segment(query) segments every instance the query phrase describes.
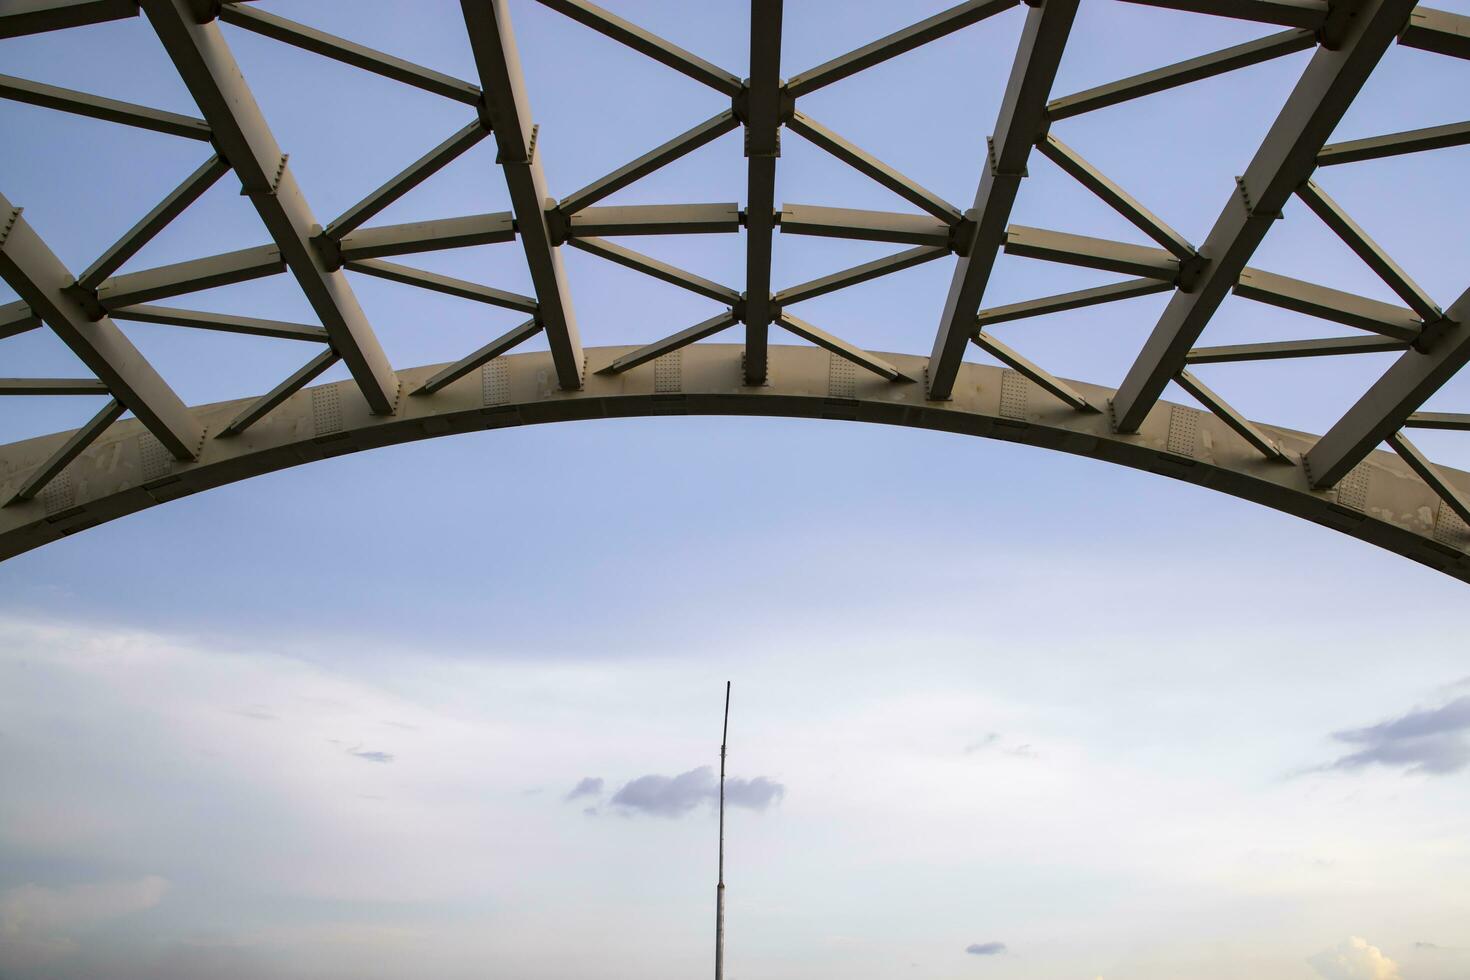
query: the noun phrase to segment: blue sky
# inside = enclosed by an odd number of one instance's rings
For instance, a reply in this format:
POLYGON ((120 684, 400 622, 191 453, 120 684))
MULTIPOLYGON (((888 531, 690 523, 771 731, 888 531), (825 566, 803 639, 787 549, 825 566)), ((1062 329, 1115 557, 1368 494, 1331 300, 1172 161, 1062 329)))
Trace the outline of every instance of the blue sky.
MULTIPOLYGON (((731 980, 839 971, 859 977, 1449 979, 1470 973, 1469 664, 1463 650, 1464 586, 1420 566, 1278 513, 1155 476, 1004 443, 838 422, 675 418, 515 428, 337 458, 182 500, 61 541, 0 565, 0 978, 145 977, 671 976, 709 966, 714 818, 698 793, 649 808, 615 803, 619 787, 715 763, 722 682, 734 679, 732 774, 780 783, 785 795, 731 813, 731 980), (565 799, 587 777, 603 780, 601 793, 565 799)), ((328 221, 470 118, 458 107, 227 27, 223 28, 319 220, 328 221)), ((970 202, 1022 17, 1014 10, 813 95, 802 109, 964 208, 970 202)), ((723 108, 720 97, 537 5, 512 3, 550 188, 562 196, 723 108)), ((1058 125, 1057 134, 1199 242, 1308 57, 1304 54, 1058 125)), ((3 102, 0 186, 73 269, 80 269, 204 158, 199 145, 3 102)), ((1454 189, 1469 151, 1462 148, 1322 171, 1321 182, 1445 306, 1464 288, 1470 207, 1454 189)), ((178 111, 195 111, 143 19, 0 43, 5 72, 178 111)), ((1249 24, 1085 0, 1055 95, 1269 33, 1249 24)), ((263 391, 305 360, 299 345, 137 324, 123 327, 191 404, 263 391)), ((1252 417, 1322 432, 1389 362, 1369 355, 1199 371, 1252 417)), ((468 79, 474 72, 455 4, 300 0, 260 6, 468 79)), ((996 333, 1059 375, 1116 385, 1164 303, 1151 297, 997 328, 996 333)), ((801 315, 869 349, 927 353, 952 266, 941 261, 813 302, 801 315)), ((707 302, 568 249, 567 270, 587 345, 651 341, 714 313, 707 302)), ((397 368, 459 358, 518 317, 356 276, 353 284, 397 368)), ((1470 65, 1394 48, 1335 140, 1461 120, 1470 65)), ((942 8, 941 3, 788 3, 782 72, 788 76, 942 8)), ((267 240, 229 175, 127 267, 138 269, 267 240)), ((1253 265, 1391 300, 1303 206, 1292 205, 1253 265)), ((609 3, 610 8, 743 75, 747 56, 744 4, 609 3)), ((488 140, 380 216, 384 223, 509 207, 488 140)), ((784 133, 777 201, 902 210, 903 202, 784 133)), ((608 202, 741 201, 744 162, 734 133, 608 202)), ((1035 156, 1014 221, 1129 240, 1137 233, 1035 156)), ((1341 329, 1232 297, 1206 335, 1209 344, 1339 335, 1341 329)), ((192 295, 179 305, 298 320, 312 317, 290 279, 279 278, 192 295)), ((743 241, 732 235, 642 240, 636 247, 739 287, 743 241)), ((777 288, 893 249, 777 235, 777 288)), ((1107 281, 1085 271, 1002 256, 987 306, 1107 281)), ((412 257, 413 264, 529 293, 519 249, 490 246, 412 257)), ((98 407, 83 397, 0 405, 0 442, 78 425, 98 407)), ((0 342, 7 377, 79 374, 65 348, 41 331, 0 342)), ((1470 468, 1470 438, 1432 432, 1415 439, 1448 464, 1470 468)), ((1459 380, 1428 407, 1463 412, 1470 390, 1459 380)))

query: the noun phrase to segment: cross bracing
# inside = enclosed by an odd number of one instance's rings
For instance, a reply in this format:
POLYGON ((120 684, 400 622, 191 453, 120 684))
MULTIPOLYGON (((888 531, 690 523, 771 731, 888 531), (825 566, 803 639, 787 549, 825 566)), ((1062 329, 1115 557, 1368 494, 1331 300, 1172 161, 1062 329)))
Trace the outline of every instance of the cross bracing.
POLYGON ((0 98, 211 145, 213 154, 84 270, 67 270, 13 202, 0 196, 0 272, 19 300, 0 307, 0 338, 48 328, 78 356, 92 378, 0 378, 0 394, 108 399, 80 430, 0 447, 0 556, 168 498, 308 458, 447 431, 561 417, 654 413, 648 395, 682 396, 685 410, 878 419, 1049 445, 1199 481, 1328 524, 1470 580, 1469 476, 1433 462, 1404 435, 1407 428, 1466 429, 1465 414, 1422 410, 1470 359, 1470 292, 1442 306, 1327 190, 1334 167, 1470 144, 1470 124, 1458 120, 1333 143, 1335 129, 1394 46, 1470 60, 1470 17, 1395 0, 969 0, 783 79, 783 0, 751 0, 746 78, 586 0, 538 0, 542 5, 702 86, 725 106, 580 188, 549 188, 511 14, 501 0, 461 0, 475 76, 464 80, 236 1, 206 0, 14 0, 0 5, 0 39, 143 16, 198 108, 181 114, 8 75, 0 76, 0 98), (322 220, 311 208, 238 66, 224 24, 462 105, 466 120, 340 215, 322 220), (933 192, 812 113, 806 97, 935 41, 1004 17, 1019 21, 1019 38, 968 209, 933 192), (1208 232, 1193 241, 1150 208, 1148 187, 1128 187, 1066 142, 1066 121, 1300 53, 1308 60, 1284 104, 1261 109, 1273 119, 1208 232), (1147 6, 1261 24, 1264 36, 1070 94, 1055 83, 1082 8, 1103 3, 1147 6), (121 320, 303 342, 305 363, 258 397, 222 404, 187 406, 116 325, 121 320), (1191 370, 1199 365, 1366 355, 1393 355, 1392 363, 1319 439, 1247 417, 1191 370), (416 369, 390 363, 347 273, 371 276, 529 316, 451 363, 416 369), (1115 388, 1060 378, 991 331, 996 325, 1166 293, 1165 308, 1115 388), (710 301, 710 315, 643 346, 584 348, 563 253, 567 245, 710 301), (801 315, 803 302, 935 261, 954 265, 927 356, 874 353, 801 315), (261 245, 138 270, 129 260, 219 180, 234 180, 265 228, 261 245), (1252 261, 1290 200, 1305 220, 1318 220, 1398 299, 1394 303, 1282 275, 1252 261), (615 205, 606 199, 738 129, 743 140, 745 186, 730 203, 615 205), (511 209, 395 224, 374 220, 395 202, 486 139, 511 209), (777 199, 783 135, 801 140, 907 202, 908 212, 845 208, 777 199), (1032 167, 1056 167, 1152 243, 1147 245, 1019 224, 1013 217, 1032 167), (1222 304, 1233 296, 1333 323, 1340 337, 1219 345, 1203 339, 1222 304), (903 245, 900 251, 785 288, 776 288, 775 238, 790 234, 903 245), (304 323, 189 309, 188 294, 289 273, 318 322, 304 323), (490 243, 518 244, 530 273, 530 295, 399 263, 402 256, 490 243), (744 253, 742 282, 717 282, 613 239, 688 234, 739 234, 744 253), (986 304, 1002 256, 1109 272, 1117 281, 1017 302, 986 304), (545 362, 549 386, 512 396, 529 364, 545 362), (1198 403, 1197 418, 1160 399, 1172 383, 1198 403), (350 381, 307 388, 339 363, 350 381), (999 375, 968 363, 978 351, 1005 366, 999 375), (513 353, 533 337, 546 344, 546 354, 513 353), (811 361, 813 346, 829 361, 825 383, 811 361), (805 345, 772 344, 772 332, 805 345))

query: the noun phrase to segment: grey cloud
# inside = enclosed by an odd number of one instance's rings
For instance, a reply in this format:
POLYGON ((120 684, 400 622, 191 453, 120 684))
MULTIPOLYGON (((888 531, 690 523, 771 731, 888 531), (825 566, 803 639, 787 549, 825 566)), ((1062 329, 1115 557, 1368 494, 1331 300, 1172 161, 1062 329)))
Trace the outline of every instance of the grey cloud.
POLYGON ((639 777, 627 783, 614 794, 611 801, 613 805, 649 814, 668 817, 677 817, 683 815, 711 797, 715 791, 715 778, 710 767, 704 766, 673 777, 654 774, 639 777))
POLYGON ((761 776, 752 780, 736 779, 727 780, 725 796, 728 805, 761 811, 784 798, 785 786, 761 776))
MULTIPOLYGON (((684 815, 703 803, 714 803, 718 797, 718 781, 711 767, 703 766, 675 776, 652 774, 639 777, 625 784, 611 798, 611 804, 629 811, 673 818, 684 815)), ((731 805, 755 810, 764 810, 784 797, 785 786, 763 776, 752 779, 728 779, 726 786, 726 802, 731 805)))
POLYGON ((1006 952, 1007 947, 1003 942, 993 942, 978 943, 967 946, 965 952, 968 954, 980 956, 992 956, 1001 954, 1006 952))
POLYGON ((395 758, 392 754, 380 751, 369 751, 354 747, 346 750, 350 755, 363 760, 376 763, 391 763, 395 758))
POLYGON ((1367 727, 1334 732, 1332 737, 1340 742, 1362 748, 1328 764, 1325 769, 1347 771, 1360 769, 1375 764, 1438 775, 1453 773, 1470 766, 1470 696, 1461 696, 1437 708, 1415 710, 1396 719, 1367 727))
POLYGON ((586 797, 596 797, 602 794, 604 786, 604 780, 600 777, 583 777, 565 797, 565 801, 571 801, 586 797))

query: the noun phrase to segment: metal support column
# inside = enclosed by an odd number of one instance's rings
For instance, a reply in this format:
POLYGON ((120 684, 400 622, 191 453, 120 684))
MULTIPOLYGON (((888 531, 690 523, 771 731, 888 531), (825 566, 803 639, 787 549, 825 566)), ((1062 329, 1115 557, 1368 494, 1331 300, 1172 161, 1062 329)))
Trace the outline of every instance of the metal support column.
POLYGON ((536 131, 532 124, 516 43, 504 0, 461 0, 461 7, 485 97, 484 111, 488 116, 496 140, 515 218, 538 301, 538 317, 545 330, 561 388, 571 390, 581 389, 583 381, 583 355, 579 333, 559 249, 554 245, 544 210, 555 206, 546 191, 544 175, 536 151, 536 131))
POLYGON ((318 224, 215 22, 200 23, 189 0, 144 0, 143 8, 167 52, 212 129, 220 155, 230 164, 288 266, 375 414, 393 414, 397 393, 397 378, 347 280, 341 270, 330 270, 311 241, 318 224))
POLYGON ((1078 0, 1047 0, 1029 10, 989 151, 989 158, 976 193, 969 236, 955 270, 931 354, 927 390, 931 399, 946 400, 950 397, 997 254, 1005 239, 1006 227, 1032 147, 1046 127, 1045 107, 1078 6, 1078 0))

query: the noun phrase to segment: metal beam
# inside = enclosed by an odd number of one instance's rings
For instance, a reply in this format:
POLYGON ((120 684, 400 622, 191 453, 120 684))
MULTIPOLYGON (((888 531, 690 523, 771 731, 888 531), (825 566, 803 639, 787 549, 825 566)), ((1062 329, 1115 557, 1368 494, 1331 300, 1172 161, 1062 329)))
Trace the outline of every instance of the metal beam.
POLYGON ((977 331, 970 338, 973 343, 1074 409, 1096 414, 1101 411, 1073 388, 1027 359, 1011 348, 990 335, 977 331))
POLYGON ((830 352, 891 382, 913 383, 915 379, 903 373, 887 361, 870 353, 782 310, 776 322, 788 331, 830 352))
POLYGON ((95 290, 122 265, 213 185, 230 168, 220 156, 214 155, 198 168, 96 260, 77 280, 82 289, 95 290))
POLYGON ((470 83, 321 31, 242 3, 224 1, 219 8, 219 19, 230 24, 325 57, 468 105, 477 106, 481 98, 480 89, 470 83))
POLYGON ((0 396, 44 396, 67 395, 106 395, 110 393, 106 385, 99 380, 88 378, 0 378, 0 396))
POLYGON ((621 373, 713 335, 739 322, 732 309, 721 313, 672 335, 619 357, 606 367, 599 370, 597 374, 612 375, 621 373))
POLYGON ((608 236, 632 236, 678 234, 737 233, 742 220, 738 204, 728 203, 591 207, 571 215, 567 232, 569 238, 608 236))
POLYGON ((1409 342, 1374 336, 1355 336, 1351 337, 1300 340, 1195 348, 1186 355, 1186 364, 1196 364, 1283 359, 1322 356, 1401 351, 1410 349, 1409 342))
POLYGON ((1089 89, 1051 101, 1046 108, 1046 116, 1054 122, 1139 98, 1315 47, 1318 40, 1313 30, 1292 29, 1089 89))
POLYGON ((341 239, 337 249, 343 261, 510 242, 516 239, 516 224, 511 212, 498 212, 462 217, 438 219, 359 229, 341 239))
POLYGON ((538 318, 544 326, 560 386, 568 391, 581 388, 584 361, 578 328, 559 250, 555 247, 544 210, 549 199, 540 162, 515 39, 505 0, 461 0, 461 7, 481 83, 486 96, 485 112, 489 115, 499 151, 498 159, 508 188, 518 230, 538 302, 538 318))
POLYGON ((777 313, 770 300, 775 207, 775 173, 780 151, 780 129, 782 121, 783 84, 779 73, 782 39, 783 0, 751 0, 750 59, 751 75, 743 91, 744 152, 747 159, 746 256, 746 283, 742 317, 746 325, 744 373, 747 384, 764 384, 767 372, 768 327, 777 313))
POLYGON ((1426 7, 1421 5, 1412 12, 1408 23, 1399 36, 1399 43, 1407 47, 1417 48, 1464 59, 1470 59, 1470 16, 1426 7))
POLYGON ((0 340, 21 334, 37 328, 41 325, 41 320, 22 300, 0 306, 0 340))
POLYGON ((1450 413, 1415 412, 1404 422, 1404 427, 1438 429, 1460 431, 1470 431, 1470 414, 1450 413))
POLYGON ((0 194, 0 275, 27 305, 42 318, 121 403, 134 413, 164 446, 179 460, 195 459, 201 436, 199 424, 174 392, 109 317, 93 320, 69 288, 76 279, 5 197, 0 194))
POLYGON ((795 110, 786 126, 810 142, 906 200, 950 225, 959 223, 963 216, 959 209, 936 194, 923 187, 803 113, 795 110))
POLYGON ((0 10, 0 39, 17 37, 129 18, 138 15, 138 0, 8 0, 0 10))
POLYGON ((868 262, 781 290, 774 295, 772 302, 778 306, 794 304, 929 262, 949 254, 947 247, 919 246, 893 255, 868 262))
POLYGON ((127 410, 117 399, 111 399, 106 405, 72 436, 26 480, 8 502, 6 506, 32 499, 39 493, 127 410))
POLYGON ((169 325, 281 339, 322 343, 330 342, 326 331, 322 327, 305 324, 148 305, 136 305, 110 310, 112 317, 118 320, 169 325))
POLYGON ((981 310, 976 317, 976 327, 981 328, 1001 323, 1102 304, 1168 291, 1174 288, 1169 280, 1145 277, 981 310))
POLYGON ((482 140, 489 132, 478 118, 445 140, 367 196, 326 227, 324 233, 328 238, 339 240, 366 222, 482 140))
POLYGON ((1317 158, 1317 166, 1329 166, 1465 145, 1470 142, 1470 122, 1462 122, 1331 144, 1323 147, 1317 158))
POLYGON ((794 76, 788 84, 789 93, 794 97, 809 93, 1018 5, 1021 0, 970 0, 794 76))
POLYGON ((1309 180, 1296 190, 1297 196, 1395 292, 1426 323, 1435 323, 1442 315, 1442 311, 1429 295, 1330 197, 1314 182, 1309 180))
POLYGON ((118 308, 279 274, 286 268, 278 245, 265 245, 138 271, 108 278, 97 287, 97 298, 104 309, 118 308))
POLYGON ((1237 295, 1273 306, 1344 324, 1402 341, 1413 342, 1419 340, 1424 324, 1409 311, 1388 303, 1247 267, 1241 274, 1233 292, 1237 295))
POLYGON ((1420 406, 1470 361, 1470 289, 1448 309, 1431 347, 1424 354, 1414 349, 1403 354, 1313 447, 1305 457, 1313 488, 1331 488, 1376 447, 1399 429, 1420 406))
POLYGON ((780 211, 780 227, 782 233, 939 247, 949 250, 952 239, 951 226, 931 216, 867 210, 787 204, 780 211))
POLYGON ((1013 225, 1005 230, 1004 250, 1007 254, 1159 280, 1171 284, 1177 282, 1180 275, 1180 261, 1162 249, 1042 229, 1013 225))
POLYGON ((734 97, 742 92, 742 84, 737 76, 585 0, 537 0, 543 5, 559 12, 667 66, 728 96, 734 97))
POLYGON ((732 109, 725 111, 697 125, 563 199, 556 209, 563 215, 572 215, 741 126, 732 109))
POLYGON ((0 98, 89 117, 171 135, 208 142, 211 138, 210 128, 206 121, 192 117, 6 75, 0 75, 0 98))
POLYGON ((1114 421, 1121 433, 1136 432, 1167 384, 1182 368, 1186 357, 1294 191, 1311 176, 1318 153, 1407 18, 1415 0, 1360 0, 1348 30, 1336 51, 1322 48, 1316 52, 1199 251, 1208 258, 1192 292, 1177 292, 1123 382, 1114 401, 1114 421))
POLYGON ((1280 447, 1251 422, 1242 416, 1210 388, 1186 370, 1181 370, 1175 381, 1186 391, 1269 460, 1276 462, 1289 463, 1293 462, 1280 447))
POLYGON ((329 348, 318 355, 280 384, 248 406, 221 430, 218 437, 238 436, 272 411, 288 398, 335 364, 341 358, 337 352, 329 348))
POLYGON ((1470 497, 1447 480, 1442 472, 1411 442, 1400 431, 1389 436, 1387 441, 1390 446, 1463 522, 1470 524, 1470 497))
POLYGON ((507 332, 471 354, 436 374, 414 391, 412 395, 431 395, 475 369, 517 346, 521 343, 541 332, 543 326, 533 318, 507 332))
POLYGON ((1327 0, 1125 0, 1137 4, 1301 28, 1319 29, 1326 23, 1330 9, 1327 0))
POLYGON ((217 149, 238 175, 243 189, 280 250, 281 254, 374 414, 393 414, 397 393, 397 379, 343 272, 329 268, 311 241, 318 225, 216 23, 198 23, 187 0, 143 0, 143 7, 165 49, 214 132, 217 149))
POLYGON ((594 237, 570 239, 570 244, 582 250, 660 280, 723 303, 734 305, 741 301, 740 293, 735 289, 712 281, 654 258, 613 243, 594 237))
POLYGON ((1045 107, 1077 9, 1078 0, 1047 0, 1029 9, 990 146, 989 158, 975 197, 968 240, 963 244, 939 323, 930 359, 928 395, 932 400, 948 400, 999 250, 1006 238, 1006 227, 1032 147, 1046 128, 1045 107))
POLYGON ((532 314, 538 312, 538 304, 535 298, 403 265, 374 259, 347 261, 344 266, 347 270, 426 289, 486 304, 532 314))
POLYGON ((1060 168, 1149 237, 1181 260, 1193 260, 1197 251, 1185 238, 1155 215, 1121 187, 1103 174, 1071 148, 1049 133, 1036 147, 1060 168))

